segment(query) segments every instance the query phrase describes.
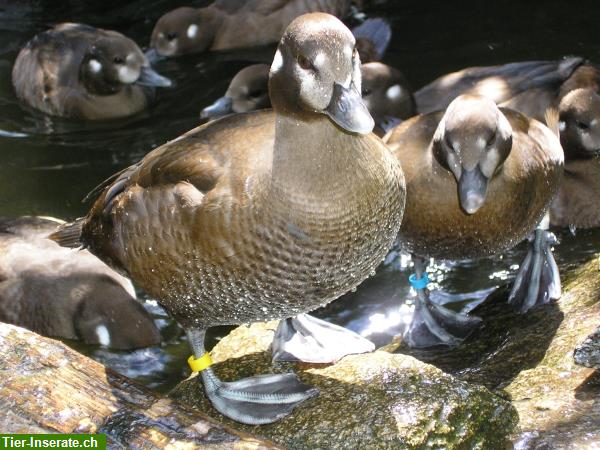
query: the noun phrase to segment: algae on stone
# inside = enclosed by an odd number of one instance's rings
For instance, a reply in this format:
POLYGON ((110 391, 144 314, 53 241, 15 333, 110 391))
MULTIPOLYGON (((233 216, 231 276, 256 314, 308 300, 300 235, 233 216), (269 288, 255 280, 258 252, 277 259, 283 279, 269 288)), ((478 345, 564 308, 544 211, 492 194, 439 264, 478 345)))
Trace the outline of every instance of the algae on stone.
MULTIPOLYGON (((280 444, 290 448, 443 448, 448 449, 469 448, 502 449, 517 420, 516 412, 508 403, 492 394, 484 387, 470 385, 406 355, 395 355, 379 351, 369 354, 347 356, 334 365, 317 365, 282 363, 271 363, 270 347, 276 322, 239 327, 219 343, 212 352, 216 373, 226 381, 263 373, 295 370, 303 381, 319 387, 320 395, 302 404, 289 416, 277 423, 258 427, 241 426, 257 435, 267 437, 280 444)), ((215 411, 205 397, 200 380, 192 378, 179 385, 171 395, 177 399, 229 423, 215 411)))

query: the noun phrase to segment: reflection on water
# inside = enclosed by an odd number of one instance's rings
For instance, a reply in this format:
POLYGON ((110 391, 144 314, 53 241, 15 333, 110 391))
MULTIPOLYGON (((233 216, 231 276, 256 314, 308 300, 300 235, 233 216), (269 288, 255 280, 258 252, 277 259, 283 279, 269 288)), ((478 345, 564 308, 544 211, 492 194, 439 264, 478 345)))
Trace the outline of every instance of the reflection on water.
MULTIPOLYGON (((86 193, 111 174, 138 160, 151 149, 198 125, 199 111, 220 96, 235 73, 250 62, 268 62, 274 49, 195 56, 157 62, 157 71, 175 81, 175 88, 158 90, 158 104, 148 111, 129 119, 92 124, 48 117, 19 104, 12 91, 10 71, 18 50, 35 34, 58 22, 74 21, 117 30, 131 37, 143 47, 147 45, 154 22, 165 11, 184 4, 203 5, 209 1, 136 0, 132 1, 86 1, 0 0, 0 215, 42 214, 72 219, 85 213, 89 206, 80 202, 86 193)), ((385 62, 403 70, 415 88, 444 73, 467 66, 502 63, 517 60, 555 58, 568 54, 579 54, 600 62, 596 28, 595 2, 578 2, 576 7, 558 0, 524 5, 518 1, 439 3, 408 0, 403 2, 373 1, 366 13, 390 18, 394 34, 385 62)), ((413 296, 407 280, 410 270, 410 260, 393 251, 379 271, 358 288, 316 314, 353 329, 381 344, 406 327, 413 296)), ((454 309, 470 308, 497 286, 511 280, 525 251, 522 245, 502 257, 466 262, 438 262, 429 268, 434 300, 451 304, 454 309)), ((186 374, 185 360, 189 352, 181 331, 158 307, 148 304, 162 330, 165 343, 160 347, 126 354, 68 343, 117 369, 155 388, 166 389, 186 374)), ((578 231, 576 236, 561 231, 557 258, 562 268, 589 258, 600 241, 599 232, 578 231)), ((227 330, 222 328, 213 333, 213 341, 227 330)))

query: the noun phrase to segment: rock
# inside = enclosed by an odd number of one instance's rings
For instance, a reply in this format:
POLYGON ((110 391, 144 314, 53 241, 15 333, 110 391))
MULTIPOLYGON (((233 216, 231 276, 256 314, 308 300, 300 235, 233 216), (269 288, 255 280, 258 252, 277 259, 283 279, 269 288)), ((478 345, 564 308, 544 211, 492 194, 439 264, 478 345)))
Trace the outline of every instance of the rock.
POLYGON ((588 336, 584 342, 580 346, 575 349, 574 355, 574 359, 576 363, 582 366, 590 368, 600 369, 600 327, 598 327, 595 332, 588 336))
MULTIPOLYGON (((239 327, 219 343, 212 352, 216 373, 226 381, 261 373, 295 371, 304 382, 317 386, 320 391, 319 396, 301 405, 289 416, 277 423, 258 427, 234 425, 239 428, 272 440, 286 447, 297 449, 310 448, 449 448, 503 448, 517 420, 514 408, 507 402, 492 394, 485 388, 460 381, 436 368, 409 356, 378 351, 370 354, 347 356, 334 365, 317 365, 282 363, 272 363, 269 348, 277 322, 239 327)), ((172 392, 171 396, 226 423, 234 423, 222 417, 210 406, 199 380, 193 378, 183 382, 172 392)))
MULTIPOLYGON (((519 414, 521 431, 514 436, 515 447, 519 449, 570 449, 589 448, 600 441, 600 377, 595 370, 576 366, 573 356, 574 349, 586 340, 587 336, 596 331, 600 320, 600 274, 596 260, 563 274, 563 297, 557 302, 534 308, 524 315, 515 314, 507 304, 508 286, 498 291, 472 312, 484 319, 483 326, 457 349, 410 350, 400 343, 386 347, 392 351, 397 351, 435 365, 442 370, 470 383, 479 384, 512 401, 519 414)), ((591 354, 587 345, 575 354, 584 359, 584 353, 591 354)), ((596 342, 596 358, 600 355, 596 342)))
POLYGON ((0 430, 4 433, 106 433, 109 448, 189 449, 198 447, 216 449, 245 449, 274 448, 274 444, 220 424, 196 411, 192 411, 182 407, 172 400, 150 392, 133 381, 70 349, 61 343, 15 326, 0 323, 0 430))

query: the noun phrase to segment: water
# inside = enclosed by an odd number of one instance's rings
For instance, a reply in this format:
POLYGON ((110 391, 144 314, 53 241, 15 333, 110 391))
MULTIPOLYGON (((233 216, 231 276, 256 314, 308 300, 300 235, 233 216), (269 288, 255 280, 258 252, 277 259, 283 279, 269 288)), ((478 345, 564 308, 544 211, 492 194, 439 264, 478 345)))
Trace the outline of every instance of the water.
MULTIPOLYGON (((70 219, 83 215, 90 206, 81 202, 86 193, 111 174, 138 160, 151 149, 198 125, 200 110, 220 96, 235 73, 250 62, 268 62, 274 49, 195 56, 159 62, 155 69, 175 82, 175 88, 160 91, 157 105, 147 112, 129 119, 96 124, 69 121, 47 117, 19 104, 14 95, 10 79, 12 64, 20 47, 35 34, 58 22, 74 21, 122 31, 143 47, 147 44, 155 20, 165 11, 189 3, 163 0, 145 1, 0 1, 0 215, 40 214, 70 219)), ((520 1, 476 2, 427 2, 407 0, 374 2, 366 12, 372 16, 380 15, 390 20, 395 34, 384 62, 401 69, 416 88, 442 74, 468 66, 501 63, 518 60, 555 58, 574 53, 600 62, 600 48, 597 44, 595 1, 578 2, 576 6, 560 1, 530 3, 525 7, 520 1)), ((331 304, 316 314, 366 335, 380 345, 405 327, 412 297, 407 279, 411 269, 397 252, 392 252, 381 269, 354 292, 331 304)), ((156 389, 166 390, 187 374, 185 360, 190 352, 181 331, 158 307, 149 302, 148 307, 161 327, 164 343, 158 348, 142 350, 129 354, 89 347, 73 341, 69 344, 156 389)), ((456 310, 480 300, 495 287, 512 279, 525 250, 522 245, 503 256, 474 262, 440 262, 431 268, 430 277, 441 291, 434 292, 433 299, 452 302, 456 310)), ((559 233, 562 243, 556 248, 560 267, 576 264, 590 257, 600 242, 600 231, 580 231, 574 236, 567 231, 559 233)), ((227 331, 222 328, 213 331, 209 345, 227 331)))

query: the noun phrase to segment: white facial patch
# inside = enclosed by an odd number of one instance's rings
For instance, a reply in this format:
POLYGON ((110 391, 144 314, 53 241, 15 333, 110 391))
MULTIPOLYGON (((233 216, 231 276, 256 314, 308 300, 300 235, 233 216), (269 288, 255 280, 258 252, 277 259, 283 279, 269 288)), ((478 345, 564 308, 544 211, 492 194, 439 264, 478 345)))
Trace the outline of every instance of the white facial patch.
POLYGON ((402 89, 400 85, 397 84, 390 87, 386 90, 386 98, 393 101, 399 99, 402 94, 402 89))
POLYGON ((283 59, 280 50, 277 50, 274 57, 271 67, 270 71, 273 72, 277 72, 282 68, 283 64, 283 59))
POLYGON ((98 325, 95 330, 97 336, 100 344, 104 346, 109 346, 110 344, 110 335, 108 330, 105 325, 98 325))
POLYGON ((315 57, 314 62, 315 67, 316 66, 320 66, 324 63, 325 59, 325 57, 324 53, 320 52, 319 51, 315 57))
POLYGON ((198 26, 195 24, 191 24, 187 29, 186 33, 188 38, 190 39, 194 39, 197 35, 198 31, 198 26))
POLYGON ((559 124, 559 130, 560 132, 564 132, 566 128, 566 123, 564 121, 560 121, 559 124))
POLYGON ((121 66, 118 70, 118 77, 121 82, 125 84, 129 84, 134 82, 138 79, 139 75, 139 71, 132 69, 127 66, 121 66))
POLYGON ((95 59, 91 59, 88 64, 90 69, 93 73, 98 73, 100 72, 102 68, 102 64, 98 61, 95 59))

